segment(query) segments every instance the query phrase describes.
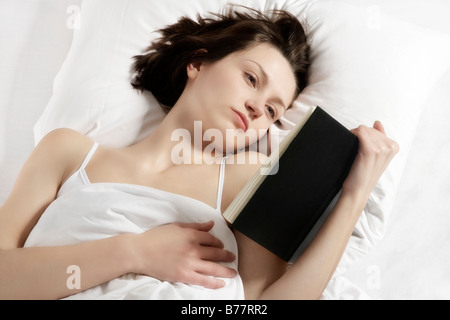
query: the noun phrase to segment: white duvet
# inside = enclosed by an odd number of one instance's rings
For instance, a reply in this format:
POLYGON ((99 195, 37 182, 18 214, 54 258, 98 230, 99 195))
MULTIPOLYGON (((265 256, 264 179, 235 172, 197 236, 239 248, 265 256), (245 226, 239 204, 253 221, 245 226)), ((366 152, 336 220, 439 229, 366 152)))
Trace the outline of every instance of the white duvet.
MULTIPOLYGON (((237 245, 233 234, 222 217, 219 211, 199 201, 187 197, 146 187, 122 184, 94 184, 84 186, 63 195, 50 205, 33 230, 26 242, 25 247, 74 245, 78 243, 102 239, 125 233, 131 233, 138 234, 159 226, 176 222, 185 223, 193 223, 215 221, 215 225, 211 233, 223 241, 225 248, 237 255, 237 245)), ((201 287, 175 283, 162 282, 151 277, 129 274, 104 284, 68 298, 69 299, 148 299, 219 300, 224 299, 228 300, 243 299, 244 295, 242 282, 239 276, 232 279, 224 279, 227 287, 217 290, 211 290, 201 287)), ((237 261, 225 265, 237 270, 237 261)))

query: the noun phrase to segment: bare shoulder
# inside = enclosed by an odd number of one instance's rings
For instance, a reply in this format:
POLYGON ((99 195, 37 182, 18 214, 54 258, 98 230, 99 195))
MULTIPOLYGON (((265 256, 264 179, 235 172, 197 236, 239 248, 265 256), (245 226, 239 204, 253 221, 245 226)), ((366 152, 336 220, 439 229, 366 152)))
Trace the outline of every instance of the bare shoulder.
POLYGON ((56 129, 45 136, 40 142, 36 148, 34 153, 37 158, 45 157, 45 161, 52 164, 56 167, 65 172, 62 172, 63 178, 66 175, 79 165, 93 144, 92 139, 72 129, 56 129))
POLYGON ((244 187, 247 182, 255 175, 267 159, 266 155, 256 152, 241 152, 243 153, 236 154, 228 158, 227 163, 227 178, 229 182, 236 186, 240 186, 244 187))
POLYGON ((258 152, 241 152, 243 153, 236 154, 228 158, 223 198, 223 203, 226 209, 234 199, 250 180, 259 170, 268 157, 258 152))
POLYGON ((64 129, 58 129, 46 135, 34 150, 24 165, 7 200, 0 208, 0 248, 17 248, 22 247, 32 228, 37 222, 44 211, 55 199, 62 182, 80 163, 92 144, 90 139, 75 131, 64 129))
POLYGON ((57 129, 50 132, 40 141, 39 145, 50 146, 66 147, 70 148, 82 145, 88 143, 92 143, 92 140, 86 136, 82 134, 77 131, 70 129, 57 129))

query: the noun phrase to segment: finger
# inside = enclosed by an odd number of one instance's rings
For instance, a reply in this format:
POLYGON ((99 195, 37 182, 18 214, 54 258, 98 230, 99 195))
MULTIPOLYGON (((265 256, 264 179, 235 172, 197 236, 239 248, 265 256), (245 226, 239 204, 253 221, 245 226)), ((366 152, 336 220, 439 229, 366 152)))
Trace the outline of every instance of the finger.
POLYGON ((367 131, 369 128, 367 126, 363 125, 359 126, 359 127, 352 130, 350 131, 359 138, 361 139, 363 137, 367 135, 367 131))
POLYGON ((199 232, 196 236, 196 240, 199 245, 204 246, 222 249, 224 248, 224 245, 222 241, 208 232, 199 232))
POLYGON ((225 287, 226 284, 224 280, 220 279, 218 279, 205 275, 198 273, 193 273, 188 282, 191 285, 195 285, 203 287, 207 289, 217 290, 218 289, 225 287))
POLYGON ((211 247, 203 247, 200 253, 200 257, 202 260, 214 262, 232 262, 236 260, 236 256, 231 252, 227 250, 219 249, 211 247))
POLYGON ((361 126, 351 131, 355 136, 357 136, 360 142, 360 152, 362 149, 363 151, 366 146, 368 141, 370 141, 369 130, 369 128, 363 125, 361 125, 361 126))
POLYGON ((379 131, 384 134, 386 134, 386 133, 385 129, 383 125, 380 121, 376 121, 373 127, 375 129, 379 131))
POLYGON ((233 278, 237 275, 237 271, 231 268, 227 267, 224 266, 218 263, 210 262, 206 261, 202 261, 202 262, 198 264, 197 268, 195 269, 198 273, 206 276, 210 276, 218 278, 233 278))
POLYGON ((214 221, 208 221, 210 222, 200 223, 179 223, 178 225, 183 228, 187 228, 192 229, 199 231, 209 232, 214 226, 214 221))
POLYGON ((359 139, 360 143, 360 149, 364 152, 370 152, 379 147, 383 142, 386 138, 386 134, 384 132, 384 126, 378 121, 374 124, 374 128, 370 128, 363 125, 356 129, 352 131, 359 139))

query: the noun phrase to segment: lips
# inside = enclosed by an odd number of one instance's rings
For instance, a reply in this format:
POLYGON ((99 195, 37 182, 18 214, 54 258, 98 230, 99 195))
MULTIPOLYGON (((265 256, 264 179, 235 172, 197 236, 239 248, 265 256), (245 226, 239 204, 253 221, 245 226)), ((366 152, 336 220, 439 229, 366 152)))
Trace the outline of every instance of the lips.
POLYGON ((240 128, 246 133, 249 127, 249 122, 246 116, 240 112, 233 109, 233 111, 235 115, 236 120, 240 128))

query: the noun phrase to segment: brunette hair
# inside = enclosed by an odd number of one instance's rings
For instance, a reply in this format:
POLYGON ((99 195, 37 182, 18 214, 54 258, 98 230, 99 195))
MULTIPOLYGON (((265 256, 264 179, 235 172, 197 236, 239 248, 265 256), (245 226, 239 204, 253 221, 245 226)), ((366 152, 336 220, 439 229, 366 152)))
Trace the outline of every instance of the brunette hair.
POLYGON ((288 12, 275 9, 270 17, 258 11, 247 8, 246 13, 232 10, 225 14, 215 14, 215 19, 198 17, 198 22, 184 16, 176 23, 159 30, 162 36, 151 44, 146 54, 135 56, 134 70, 135 74, 131 84, 134 88, 142 91, 147 90, 153 93, 157 100, 169 110, 175 105, 182 93, 187 83, 187 73, 186 69, 189 64, 198 62, 213 63, 222 59, 234 52, 243 50, 257 44, 267 43, 278 49, 289 62, 295 74, 297 83, 297 95, 307 86, 310 61, 310 50, 304 28, 297 18, 288 12))

